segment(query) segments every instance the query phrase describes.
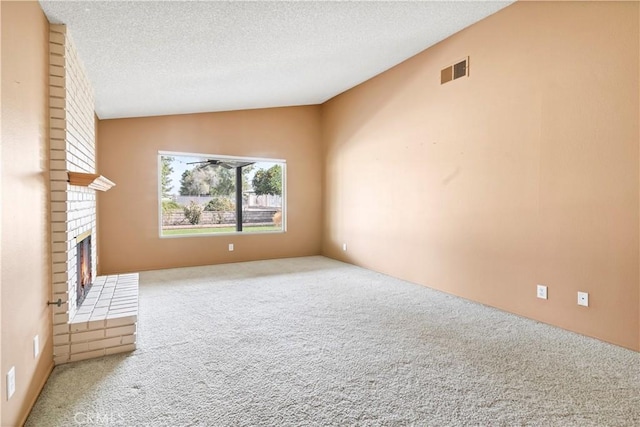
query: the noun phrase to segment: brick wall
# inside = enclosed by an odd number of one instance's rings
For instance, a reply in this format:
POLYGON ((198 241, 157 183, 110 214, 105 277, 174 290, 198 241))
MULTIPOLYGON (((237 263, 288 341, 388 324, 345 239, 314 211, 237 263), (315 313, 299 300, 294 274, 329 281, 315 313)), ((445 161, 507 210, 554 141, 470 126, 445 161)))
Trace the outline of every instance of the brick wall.
MULTIPOLYGON (((202 211, 200 219, 199 226, 223 224, 236 224, 236 211, 221 212, 217 211, 202 211)), ((273 223, 273 216, 279 210, 275 209, 262 209, 264 210, 243 211, 243 224, 253 223, 268 224, 273 223)), ((183 209, 175 209, 162 213, 162 222, 163 226, 170 226, 174 225, 191 226, 186 218, 183 209)))
POLYGON ((67 171, 95 173, 95 138, 94 97, 91 85, 79 60, 72 41, 64 25, 50 25, 50 118, 51 151, 50 170, 51 184, 53 256, 53 284, 54 300, 59 298, 69 303, 54 310, 54 331, 57 325, 66 324, 77 310, 75 299, 76 275, 76 236, 92 230, 92 275, 96 278, 96 255, 97 239, 95 234, 96 222, 96 192, 85 187, 72 186, 68 184, 67 171))
POLYGON ((50 161, 53 299, 66 302, 59 307, 53 305, 54 360, 57 364, 135 349, 137 313, 137 275, 97 277, 96 195, 93 189, 68 184, 67 171, 96 173, 94 96, 92 87, 76 51, 72 40, 64 25, 50 25, 50 161), (92 240, 92 276, 99 285, 93 294, 91 290, 81 308, 76 306, 77 265, 76 237, 91 232, 92 240))

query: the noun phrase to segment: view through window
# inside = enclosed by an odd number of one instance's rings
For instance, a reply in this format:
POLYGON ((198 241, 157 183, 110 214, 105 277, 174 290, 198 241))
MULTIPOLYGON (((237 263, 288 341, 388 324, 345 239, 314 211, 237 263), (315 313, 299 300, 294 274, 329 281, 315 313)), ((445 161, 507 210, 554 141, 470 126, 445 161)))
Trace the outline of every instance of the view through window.
POLYGON ((280 232, 285 231, 285 188, 286 164, 285 160, 225 156, 217 155, 166 152, 159 152, 159 165, 160 235, 164 237, 175 236, 209 235, 225 233, 241 233, 280 232))

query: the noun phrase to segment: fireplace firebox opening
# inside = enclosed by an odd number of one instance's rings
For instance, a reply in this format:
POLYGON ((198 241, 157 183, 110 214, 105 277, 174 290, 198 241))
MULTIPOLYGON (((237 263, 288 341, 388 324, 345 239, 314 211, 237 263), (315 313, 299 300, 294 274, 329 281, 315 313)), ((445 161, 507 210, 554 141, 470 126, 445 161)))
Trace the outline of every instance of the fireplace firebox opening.
POLYGON ((76 247, 77 253, 77 263, 76 306, 79 307, 81 305, 90 289, 93 282, 92 273, 91 246, 91 235, 89 235, 78 242, 76 247))

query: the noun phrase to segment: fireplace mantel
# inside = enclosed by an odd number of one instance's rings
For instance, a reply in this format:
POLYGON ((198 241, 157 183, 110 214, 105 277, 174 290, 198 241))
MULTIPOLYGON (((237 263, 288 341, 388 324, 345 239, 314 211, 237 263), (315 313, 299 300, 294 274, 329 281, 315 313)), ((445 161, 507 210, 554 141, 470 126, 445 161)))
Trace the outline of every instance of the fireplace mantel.
POLYGON ((102 191, 106 191, 112 188, 116 184, 103 176, 98 174, 94 174, 77 172, 70 172, 69 170, 68 175, 70 184, 80 186, 87 187, 91 189, 102 191))

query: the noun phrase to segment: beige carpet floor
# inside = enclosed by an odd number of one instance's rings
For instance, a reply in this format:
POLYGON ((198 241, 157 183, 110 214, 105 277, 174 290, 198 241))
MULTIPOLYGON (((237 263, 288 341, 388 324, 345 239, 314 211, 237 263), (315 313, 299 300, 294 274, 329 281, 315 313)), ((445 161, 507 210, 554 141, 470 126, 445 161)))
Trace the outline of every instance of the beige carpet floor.
POLYGON ((27 422, 27 426, 445 426, 491 426, 524 425, 547 426, 640 426, 640 354, 393 278, 322 257, 307 257, 141 273, 138 348, 134 353, 56 366, 27 422))

